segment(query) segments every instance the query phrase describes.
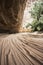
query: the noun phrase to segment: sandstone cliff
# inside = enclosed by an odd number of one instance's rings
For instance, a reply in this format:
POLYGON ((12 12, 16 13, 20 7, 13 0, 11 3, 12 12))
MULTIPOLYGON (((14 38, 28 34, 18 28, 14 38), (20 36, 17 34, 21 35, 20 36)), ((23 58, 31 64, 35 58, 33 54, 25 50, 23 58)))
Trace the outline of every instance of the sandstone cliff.
POLYGON ((22 22, 23 14, 25 8, 26 2, 26 0, 0 0, 0 32, 19 32, 19 29, 22 22))

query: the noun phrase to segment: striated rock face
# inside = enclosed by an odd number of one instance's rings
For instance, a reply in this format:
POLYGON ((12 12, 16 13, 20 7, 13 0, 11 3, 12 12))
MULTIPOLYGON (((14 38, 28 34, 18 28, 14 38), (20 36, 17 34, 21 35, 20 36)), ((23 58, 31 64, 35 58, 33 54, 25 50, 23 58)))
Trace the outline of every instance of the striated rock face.
POLYGON ((26 0, 0 0, 0 32, 19 32, 19 29, 22 22, 23 14, 26 3, 26 0))
POLYGON ((43 65, 43 34, 37 34, 39 35, 34 34, 36 35, 29 33, 31 34, 25 33, 27 34, 23 33, 18 33, 20 34, 12 34, 6 35, 8 34, 4 35, 6 34, 2 35, 0 33, 0 65, 43 65))

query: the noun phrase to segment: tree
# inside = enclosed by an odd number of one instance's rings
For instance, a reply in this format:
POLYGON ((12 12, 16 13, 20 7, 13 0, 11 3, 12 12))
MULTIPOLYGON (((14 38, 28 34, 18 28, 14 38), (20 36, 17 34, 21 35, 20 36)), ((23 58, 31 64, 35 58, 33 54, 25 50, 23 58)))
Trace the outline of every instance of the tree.
POLYGON ((33 7, 32 7, 30 12, 33 19, 32 23, 30 24, 28 23, 26 27, 32 26, 31 27, 33 32, 34 31, 43 31, 43 1, 36 1, 33 3, 33 7))

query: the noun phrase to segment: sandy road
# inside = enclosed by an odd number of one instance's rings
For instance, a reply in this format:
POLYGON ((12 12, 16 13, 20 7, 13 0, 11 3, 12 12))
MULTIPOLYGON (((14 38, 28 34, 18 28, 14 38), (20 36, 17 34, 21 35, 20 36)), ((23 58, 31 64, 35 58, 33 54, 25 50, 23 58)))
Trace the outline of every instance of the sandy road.
POLYGON ((4 35, 0 34, 0 65, 43 65, 43 37, 39 37, 39 38, 35 36, 31 36, 30 34, 26 34, 22 33, 24 34, 20 33, 18 34, 2 34, 4 35))

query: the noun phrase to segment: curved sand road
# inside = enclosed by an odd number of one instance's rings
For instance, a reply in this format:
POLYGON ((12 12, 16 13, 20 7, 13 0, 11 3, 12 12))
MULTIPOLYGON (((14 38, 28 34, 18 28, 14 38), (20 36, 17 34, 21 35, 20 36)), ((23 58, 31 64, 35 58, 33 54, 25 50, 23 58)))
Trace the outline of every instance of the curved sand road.
POLYGON ((19 33, 20 34, 12 34, 6 35, 8 34, 4 35, 5 34, 1 35, 0 36, 0 65, 43 65, 43 38, 38 38, 32 37, 27 34, 23 34, 19 33))

